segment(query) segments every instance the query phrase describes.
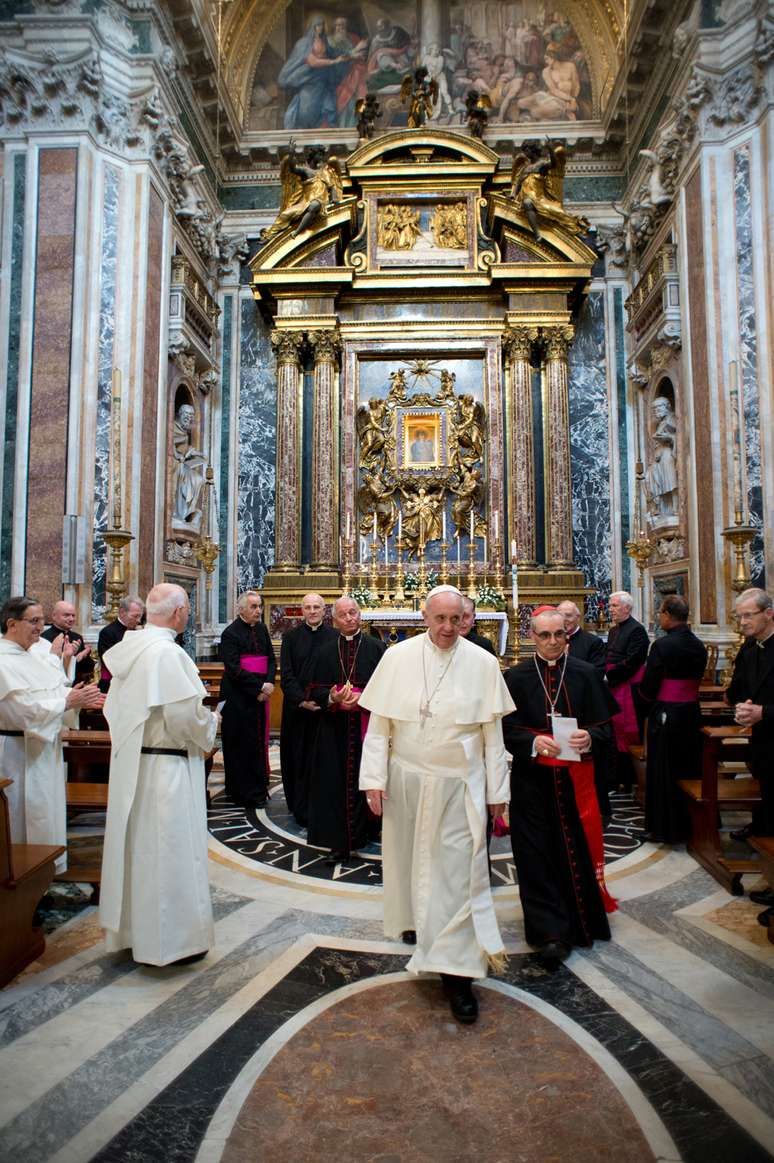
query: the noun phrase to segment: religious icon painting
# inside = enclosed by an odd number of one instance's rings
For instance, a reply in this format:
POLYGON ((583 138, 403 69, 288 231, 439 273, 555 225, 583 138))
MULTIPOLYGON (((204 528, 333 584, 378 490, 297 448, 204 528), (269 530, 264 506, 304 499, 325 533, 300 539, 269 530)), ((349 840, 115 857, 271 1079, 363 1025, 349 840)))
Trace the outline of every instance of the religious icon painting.
POLYGON ((446 409, 398 409, 398 433, 399 467, 406 469, 437 469, 446 464, 446 409))

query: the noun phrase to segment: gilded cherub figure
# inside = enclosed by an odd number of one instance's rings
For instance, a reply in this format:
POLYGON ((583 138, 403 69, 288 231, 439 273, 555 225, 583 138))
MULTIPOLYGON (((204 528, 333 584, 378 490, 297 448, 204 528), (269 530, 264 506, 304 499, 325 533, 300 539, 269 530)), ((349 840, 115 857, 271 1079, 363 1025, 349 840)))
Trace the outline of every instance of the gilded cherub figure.
POLYGON ((527 217, 536 240, 540 240, 540 220, 556 225, 574 235, 583 233, 589 229, 590 223, 585 217, 568 214, 563 208, 563 186, 566 163, 566 151, 563 145, 547 138, 544 152, 534 145, 525 144, 514 156, 511 178, 511 196, 527 217))
POLYGON ((429 69, 425 66, 421 66, 403 78, 400 94, 402 104, 409 103, 408 122, 408 128, 421 128, 432 117, 434 108, 438 98, 438 82, 429 77, 429 69))
POLYGON ((280 210, 274 222, 261 233, 261 240, 267 241, 292 225, 291 237, 296 237, 309 228, 325 213, 329 205, 338 203, 343 195, 342 171, 338 159, 329 157, 326 150, 317 147, 307 152, 306 166, 298 160, 295 143, 291 140, 290 151, 282 160, 280 167, 282 190, 280 210))

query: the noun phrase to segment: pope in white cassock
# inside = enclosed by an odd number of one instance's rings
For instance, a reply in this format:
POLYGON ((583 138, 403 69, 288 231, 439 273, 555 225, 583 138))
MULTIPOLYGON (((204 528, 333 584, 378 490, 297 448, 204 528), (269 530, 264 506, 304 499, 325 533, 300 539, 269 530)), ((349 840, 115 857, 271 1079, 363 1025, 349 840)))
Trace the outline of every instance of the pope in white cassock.
POLYGON ((146 629, 127 635, 104 655, 113 680, 103 709, 111 730, 110 790, 103 857, 100 919, 109 952, 129 947, 135 961, 160 966, 204 957, 215 937, 207 870, 206 802, 203 757, 214 746, 218 717, 201 703, 206 693, 195 664, 174 639, 188 624, 189 600, 182 587, 165 583, 152 588, 147 599, 146 629))
MULTIPOLYGON (((62 639, 38 649, 41 633, 45 624, 42 607, 33 598, 18 596, 9 599, 0 612, 0 750, 0 772, 14 782, 7 790, 12 842, 66 846, 66 779, 61 740, 65 712, 83 707, 100 708, 104 699, 95 685, 71 687, 62 665, 62 639)), ((66 854, 56 860, 55 871, 61 874, 67 867, 66 854)))
POLYGON ((383 815, 384 928, 386 936, 416 942, 416 949, 406 968, 415 973, 440 973, 455 1017, 462 1022, 475 1022, 479 1008, 471 988, 472 979, 486 976, 489 965, 500 967, 506 959, 491 897, 486 842, 487 815, 500 815, 510 797, 507 761, 500 719, 515 708, 495 658, 459 635, 464 603, 458 589, 441 585, 428 594, 423 615, 429 631, 388 649, 360 697, 360 707, 371 712, 361 760, 359 785, 374 813, 383 815))

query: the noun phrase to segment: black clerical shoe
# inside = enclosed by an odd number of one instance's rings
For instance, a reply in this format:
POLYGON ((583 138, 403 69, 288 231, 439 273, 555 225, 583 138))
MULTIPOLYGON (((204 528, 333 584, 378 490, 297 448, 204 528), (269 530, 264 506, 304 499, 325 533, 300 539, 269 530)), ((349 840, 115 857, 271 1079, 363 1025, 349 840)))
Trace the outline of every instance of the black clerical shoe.
POLYGON ((334 850, 324 859, 325 865, 334 866, 340 863, 345 863, 349 861, 350 857, 350 852, 343 850, 334 850))
POLYGON ((472 978, 448 974, 441 974, 441 978, 446 995, 449 1001, 451 1013, 461 1024, 473 1024, 477 1019, 479 1010, 477 1000, 472 990, 472 978))
POLYGON ((410 945, 416 945, 417 939, 416 931, 410 929, 402 932, 401 937, 403 943, 410 945))
POLYGON ((571 951, 570 947, 559 941, 548 941, 537 950, 537 959, 542 967, 551 972, 556 971, 564 960, 568 957, 571 951))
POLYGON ((752 823, 750 823, 737 830, 729 831, 730 838, 736 841, 746 841, 750 836, 754 835, 754 828, 752 823))
POLYGON ((195 963, 203 959, 207 956, 208 950, 204 950, 206 951, 194 954, 178 959, 171 963, 175 965, 186 965, 195 963))
POLYGON ((768 927, 771 920, 774 916, 774 906, 768 908, 759 914, 758 913, 757 919, 758 923, 764 927, 768 927))
POLYGON ((774 906, 774 890, 769 888, 761 890, 754 890, 749 893, 749 898, 753 903, 768 907, 774 906))

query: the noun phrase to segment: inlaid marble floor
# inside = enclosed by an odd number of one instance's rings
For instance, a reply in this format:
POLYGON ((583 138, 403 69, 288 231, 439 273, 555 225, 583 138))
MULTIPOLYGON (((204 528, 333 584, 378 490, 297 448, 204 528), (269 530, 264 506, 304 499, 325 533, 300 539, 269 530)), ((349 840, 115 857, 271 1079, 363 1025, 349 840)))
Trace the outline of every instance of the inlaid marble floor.
POLYGON ((774 952, 748 898, 731 898, 683 852, 644 844, 608 864, 609 886, 619 900, 611 941, 574 954, 557 974, 540 970, 524 941, 517 886, 503 881, 494 894, 511 961, 506 975, 479 985, 480 1023, 462 1028, 451 1017, 435 980, 414 981, 404 972, 409 949, 382 939, 380 879, 322 878, 305 873, 302 858, 275 862, 271 839, 243 820, 247 853, 212 837, 210 869, 218 941, 206 960, 193 966, 152 970, 103 951, 94 907, 88 907, 52 932, 44 957, 0 994, 0 1160, 30 1163, 143 1160, 240 1163, 348 1160, 387 1163, 519 1163, 668 1160, 702 1163, 756 1163, 774 1158, 774 952))

